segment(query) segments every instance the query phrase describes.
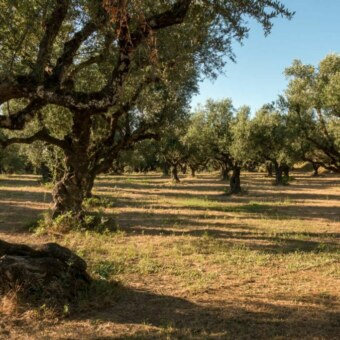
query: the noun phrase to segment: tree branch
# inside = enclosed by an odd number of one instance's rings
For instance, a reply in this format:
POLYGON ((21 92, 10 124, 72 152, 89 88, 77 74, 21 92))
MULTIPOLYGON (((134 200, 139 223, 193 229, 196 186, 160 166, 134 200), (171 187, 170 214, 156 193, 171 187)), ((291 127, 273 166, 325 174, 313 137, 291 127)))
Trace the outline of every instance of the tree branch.
POLYGON ((10 79, 6 77, 2 78, 0 78, 0 105, 12 99, 20 98, 24 96, 21 90, 21 84, 15 79, 10 79))
POLYGON ((73 79, 76 75, 78 73, 83 69, 93 64, 103 62, 108 56, 111 44, 114 38, 112 34, 108 34, 105 36, 105 40, 104 45, 102 50, 98 55, 90 57, 90 58, 82 62, 77 65, 76 64, 74 68, 68 75, 68 79, 73 79))
POLYGON ((158 30, 167 27, 182 23, 185 18, 192 0, 178 0, 173 4, 172 8, 164 12, 150 17, 146 19, 146 24, 153 30, 158 30))
POLYGON ((61 148, 64 149, 67 147, 67 143, 63 140, 58 139, 54 137, 49 134, 47 129, 43 128, 37 132, 33 135, 28 137, 15 137, 0 141, 1 146, 5 148, 10 145, 13 144, 31 144, 35 141, 43 141, 61 148))
MULTIPOLYGON (((175 4, 167 11, 152 16, 148 18, 138 26, 134 32, 130 33, 128 26, 120 28, 120 33, 118 41, 119 49, 119 53, 118 62, 112 72, 111 78, 103 92, 113 95, 117 93, 122 86, 126 75, 130 69, 132 54, 146 37, 147 38, 154 29, 154 31, 181 23, 184 19, 188 11, 192 0, 177 0, 175 4)), ((116 101, 112 98, 113 103, 116 101)))
POLYGON ((56 0, 56 7, 52 12, 46 23, 45 28, 45 34, 40 42, 39 49, 34 72, 38 79, 43 79, 44 70, 46 65, 50 60, 51 55, 53 48, 54 43, 59 32, 63 22, 67 14, 68 9, 70 4, 70 0, 56 0))
POLYGON ((74 34, 73 38, 65 43, 62 55, 58 58, 56 66, 53 73, 52 77, 57 79, 62 82, 66 71, 72 64, 75 56, 80 47, 81 47, 82 43, 94 33, 97 27, 93 21, 88 21, 81 30, 74 34))
POLYGON ((25 124, 33 119, 38 111, 43 107, 46 106, 44 102, 40 100, 33 100, 32 102, 28 104, 25 108, 19 111, 14 114, 8 115, 0 115, 0 128, 3 128, 11 130, 23 130, 25 126, 25 124))

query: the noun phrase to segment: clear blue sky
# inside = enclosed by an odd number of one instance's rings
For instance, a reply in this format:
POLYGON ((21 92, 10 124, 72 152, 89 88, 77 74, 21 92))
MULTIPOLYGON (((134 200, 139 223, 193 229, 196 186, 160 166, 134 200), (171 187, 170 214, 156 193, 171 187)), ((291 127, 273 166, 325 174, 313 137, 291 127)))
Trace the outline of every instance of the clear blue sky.
POLYGON ((304 63, 316 64, 328 54, 340 52, 340 0, 281 0, 289 9, 296 12, 294 18, 290 21, 282 19, 276 19, 271 34, 265 38, 259 25, 251 22, 249 38, 245 40, 243 46, 234 43, 233 48, 236 55, 236 64, 228 62, 225 69, 225 75, 221 75, 213 82, 205 79, 200 85, 200 94, 194 97, 192 101, 193 109, 199 103, 203 104, 209 98, 218 99, 229 97, 233 100, 234 106, 249 105, 253 112, 264 104, 276 100, 277 96, 284 91, 287 82, 283 73, 284 69, 290 65, 294 59, 299 59, 304 63))

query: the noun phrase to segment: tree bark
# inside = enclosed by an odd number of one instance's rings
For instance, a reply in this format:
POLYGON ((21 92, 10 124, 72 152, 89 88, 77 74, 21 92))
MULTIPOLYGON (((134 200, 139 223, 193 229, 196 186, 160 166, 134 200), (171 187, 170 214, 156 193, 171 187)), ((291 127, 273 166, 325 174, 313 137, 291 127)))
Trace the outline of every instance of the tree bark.
POLYGON ((275 185, 285 185, 283 177, 283 171, 282 166, 281 166, 276 162, 274 163, 275 171, 275 185))
POLYGON ((88 151, 90 140, 91 119, 80 112, 75 112, 73 122, 71 137, 72 143, 69 147, 65 149, 65 161, 66 169, 63 177, 55 186, 52 193, 54 203, 52 216, 55 218, 70 211, 76 218, 82 219, 83 212, 82 205, 84 199, 88 193, 89 189, 92 189, 94 179, 90 175, 90 161, 88 151))
POLYGON ((233 194, 237 194, 241 192, 241 187, 240 174, 241 170, 240 167, 234 167, 233 170, 232 175, 230 179, 230 193, 233 194))
POLYGON ((54 203, 52 216, 55 218, 59 216, 68 212, 72 212, 72 214, 80 218, 82 214, 82 204, 85 197, 86 190, 87 186, 84 180, 79 173, 71 171, 66 171, 63 177, 55 186, 53 190, 52 195, 54 203))
POLYGON ((92 195, 92 191, 94 184, 95 179, 97 174, 96 173, 93 169, 91 172, 90 170, 87 177, 87 181, 85 193, 85 198, 90 198, 94 195, 92 195))
POLYGON ((186 164, 179 166, 181 167, 181 171, 183 175, 185 175, 187 171, 187 165, 186 164))
POLYGON ((172 181, 177 182, 175 183, 179 183, 180 181, 180 180, 178 176, 178 172, 177 165, 172 165, 171 169, 171 173, 172 181))
POLYGON ((195 177, 196 175, 196 171, 195 167, 190 166, 191 173, 191 177, 195 177))
POLYGON ((285 181, 288 183, 289 179, 290 167, 288 165, 284 164, 285 165, 282 165, 283 172, 285 181))
POLYGON ((316 177, 319 176, 318 169, 319 171, 320 165, 314 162, 311 162, 313 167, 313 175, 311 175, 316 177))
POLYGON ((266 166, 267 175, 265 176, 269 177, 273 177, 273 165, 271 161, 270 163, 266 163, 265 167, 266 166))

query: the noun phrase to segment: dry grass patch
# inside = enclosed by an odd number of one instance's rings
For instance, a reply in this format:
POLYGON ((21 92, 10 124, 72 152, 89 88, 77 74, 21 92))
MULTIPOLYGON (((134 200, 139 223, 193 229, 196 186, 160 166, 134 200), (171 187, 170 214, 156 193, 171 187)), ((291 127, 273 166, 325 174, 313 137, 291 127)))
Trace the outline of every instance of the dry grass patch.
POLYGON ((27 222, 27 216, 33 216, 48 205, 43 198, 47 191, 36 182, 36 178, 22 176, 0 179, 0 202, 7 206, 0 211, 2 238, 20 242, 27 239, 31 242, 56 241, 71 248, 88 261, 90 274, 96 279, 90 299, 86 299, 78 312, 62 320, 35 319, 3 313, 0 323, 0 336, 16 338, 79 338, 83 339, 108 338, 256 338, 336 338, 339 330, 339 288, 340 284, 339 245, 340 178, 333 175, 317 178, 301 173, 294 173, 295 180, 287 187, 273 187, 270 180, 259 174, 244 174, 243 182, 248 194, 234 197, 224 195, 225 183, 220 182, 212 174, 203 174, 196 179, 184 178, 181 184, 174 185, 158 174, 99 177, 94 192, 111 203, 101 207, 106 215, 116 218, 118 231, 100 233, 90 232, 72 232, 63 236, 36 236, 19 231, 27 222), (15 222, 12 218, 13 210, 17 218, 15 222), (8 192, 14 193, 9 200, 8 192))

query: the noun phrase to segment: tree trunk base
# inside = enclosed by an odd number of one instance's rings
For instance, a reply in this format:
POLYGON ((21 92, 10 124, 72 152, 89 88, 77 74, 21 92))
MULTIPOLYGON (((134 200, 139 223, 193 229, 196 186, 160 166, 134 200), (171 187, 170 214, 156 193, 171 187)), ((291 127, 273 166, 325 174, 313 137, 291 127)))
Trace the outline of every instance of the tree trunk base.
POLYGON ((34 304, 47 304, 56 306, 60 306, 75 299, 81 292, 86 290, 91 282, 91 278, 86 271, 86 262, 75 254, 69 249, 62 247, 55 243, 49 243, 37 246, 30 246, 19 244, 11 244, 4 241, 0 240, 0 297, 4 297, 8 293, 16 293, 22 302, 34 304))
POLYGON ((240 175, 240 168, 235 168, 230 179, 230 189, 229 194, 238 194, 242 192, 241 186, 240 175))
POLYGON ((176 183, 180 183, 180 178, 179 180, 177 166, 173 166, 171 170, 171 174, 172 182, 176 183))

